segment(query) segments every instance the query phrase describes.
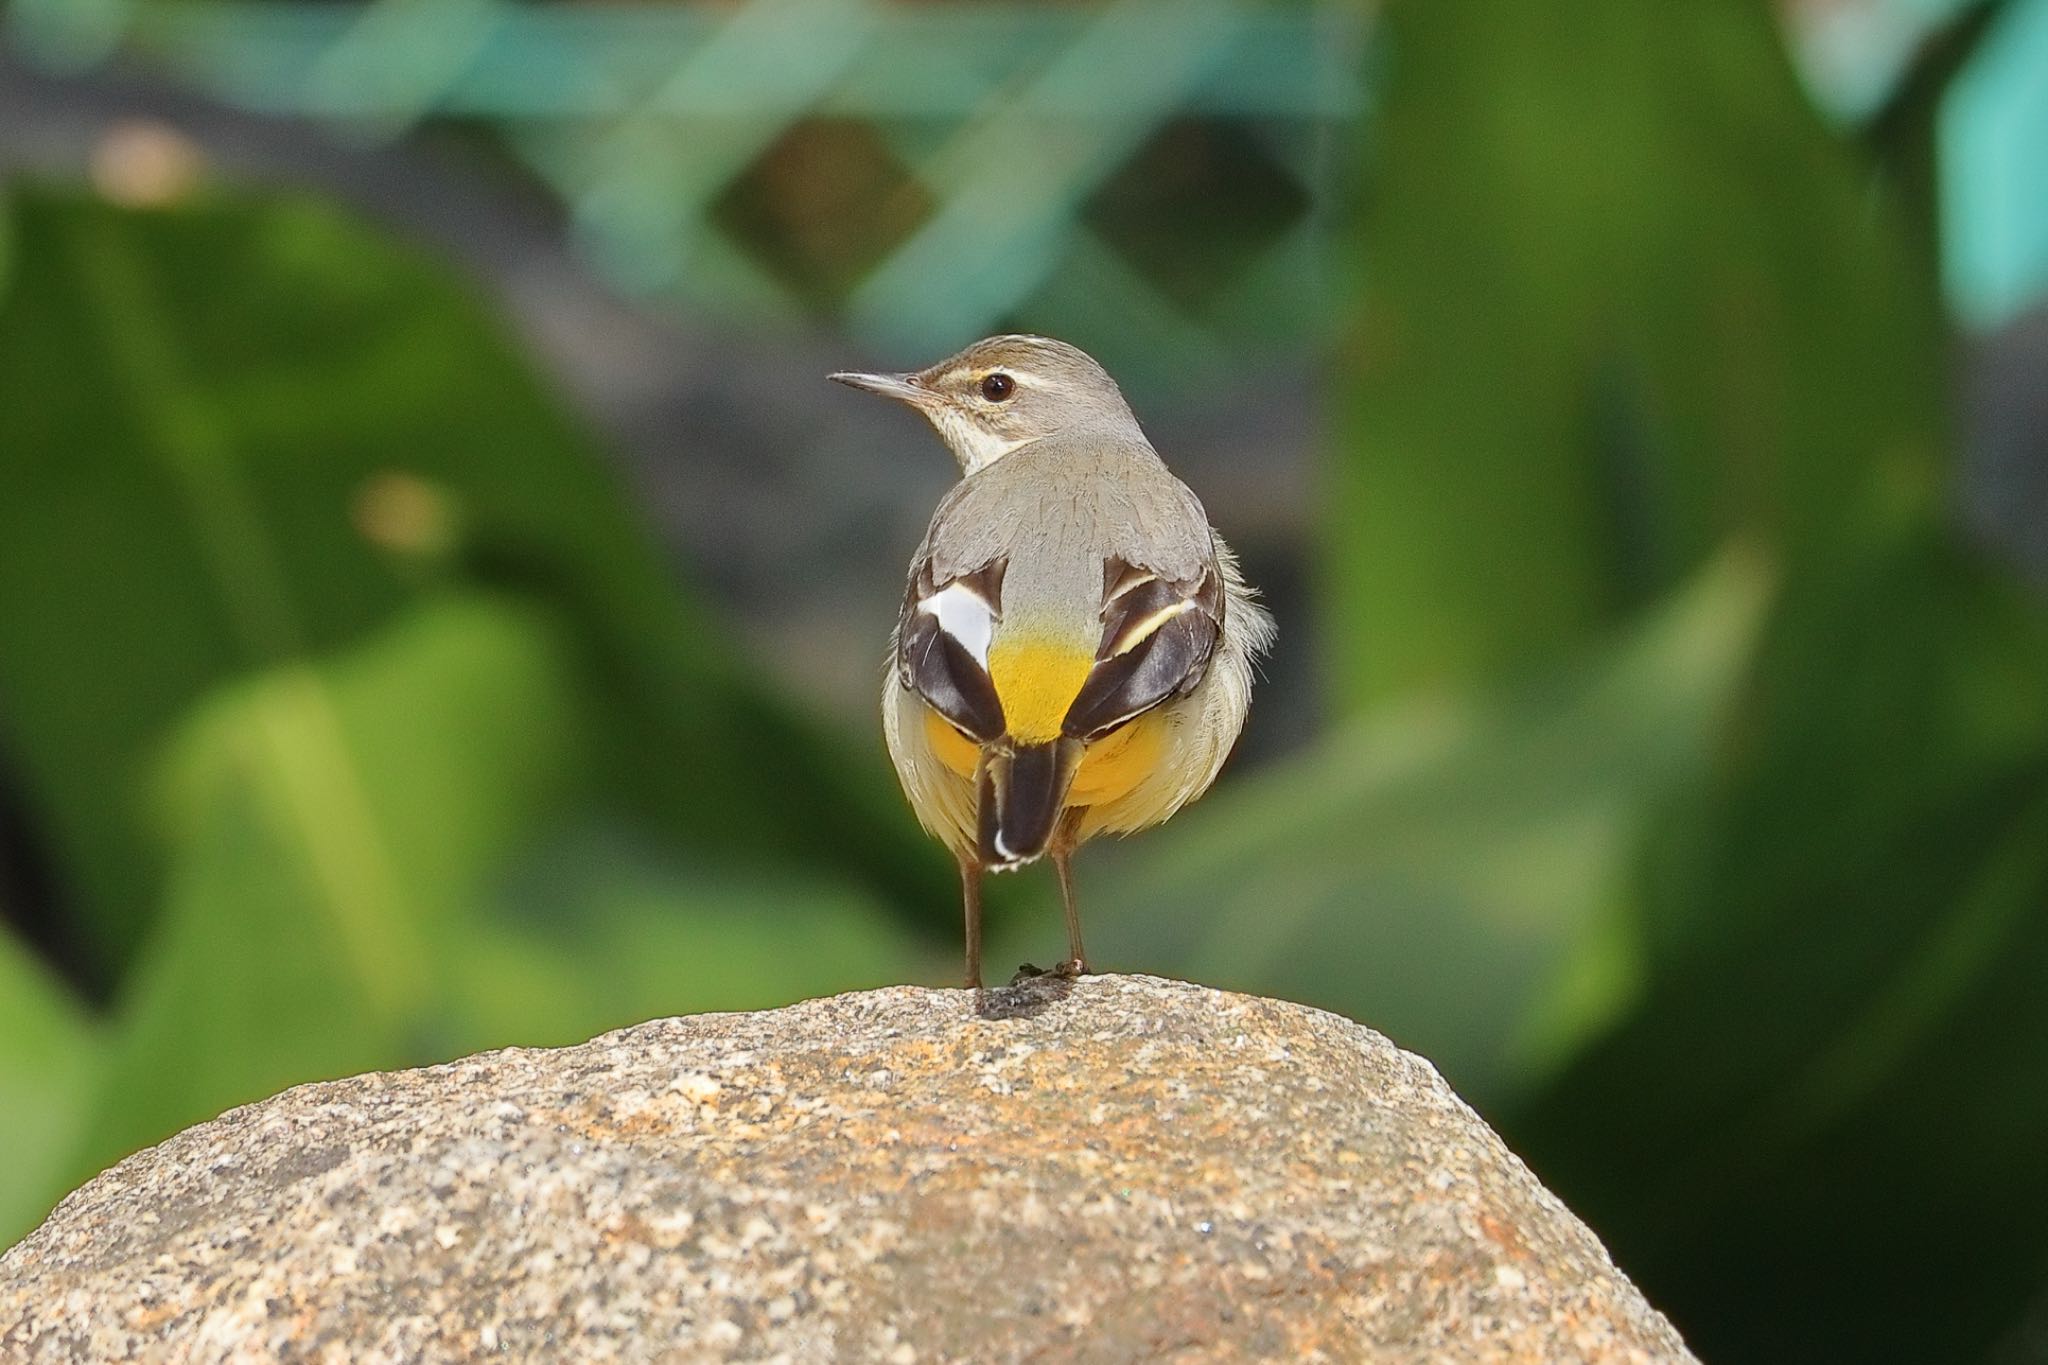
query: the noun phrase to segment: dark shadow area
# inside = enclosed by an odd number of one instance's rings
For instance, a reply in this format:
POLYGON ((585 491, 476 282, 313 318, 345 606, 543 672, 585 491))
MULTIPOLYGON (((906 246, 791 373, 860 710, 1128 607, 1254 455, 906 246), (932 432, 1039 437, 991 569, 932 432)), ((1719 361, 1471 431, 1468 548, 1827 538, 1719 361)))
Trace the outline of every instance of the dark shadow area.
POLYGON ((1007 985, 981 989, 976 992, 975 1014, 978 1019, 994 1020, 1034 1018, 1069 997, 1075 988, 1075 978, 1055 972, 1047 972, 1027 963, 1020 966, 1017 973, 1007 985))

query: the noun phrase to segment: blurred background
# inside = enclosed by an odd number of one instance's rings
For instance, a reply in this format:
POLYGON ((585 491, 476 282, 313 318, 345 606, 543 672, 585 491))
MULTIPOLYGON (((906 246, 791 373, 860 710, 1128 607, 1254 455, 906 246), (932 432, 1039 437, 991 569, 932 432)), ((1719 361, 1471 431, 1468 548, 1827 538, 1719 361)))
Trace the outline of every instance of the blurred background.
MULTIPOLYGON (((1304 1000, 1359 1018, 1430 1057, 1579 1212, 1709 1361, 2048 1362, 2048 0, 1591 0, 1572 6, 1286 0, 704 0, 12 0, 0 34, 0 1246, 92 1171, 182 1126, 299 1081, 904 980, 951 985, 960 956, 954 874, 894 790, 873 709, 903 567, 953 466, 913 416, 823 382, 835 367, 912 368, 999 329, 1056 333, 1101 357, 1267 592, 1283 630, 1241 751, 1217 793, 1164 829, 1081 860, 1082 898, 1098 963, 1304 1000)), ((1056 957, 1062 939, 1049 875, 998 882, 992 964, 1056 957)))

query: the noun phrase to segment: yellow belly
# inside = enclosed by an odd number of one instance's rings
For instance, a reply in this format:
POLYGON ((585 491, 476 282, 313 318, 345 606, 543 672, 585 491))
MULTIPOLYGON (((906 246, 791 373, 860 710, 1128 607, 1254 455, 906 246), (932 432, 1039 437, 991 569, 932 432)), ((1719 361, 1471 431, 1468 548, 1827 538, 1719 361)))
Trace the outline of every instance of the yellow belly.
POLYGON ((976 775, 979 758, 979 746, 957 730, 937 712, 927 707, 923 709, 927 743, 934 754, 943 765, 959 776, 971 779, 976 775))
POLYGON ((1084 755, 1069 793, 1068 805, 1087 806, 1115 801, 1128 794, 1156 770, 1163 754, 1167 728, 1163 715, 1156 710, 1141 716, 1091 744, 1084 755))
MULTIPOLYGON (((1162 713, 1155 711, 1140 717, 1088 746, 1069 791, 1068 806, 1088 806, 1116 801, 1132 791, 1153 772, 1162 758, 1168 725, 1162 713)), ((935 757, 951 771, 964 778, 973 779, 979 762, 979 747, 934 711, 925 711, 926 738, 935 757)))

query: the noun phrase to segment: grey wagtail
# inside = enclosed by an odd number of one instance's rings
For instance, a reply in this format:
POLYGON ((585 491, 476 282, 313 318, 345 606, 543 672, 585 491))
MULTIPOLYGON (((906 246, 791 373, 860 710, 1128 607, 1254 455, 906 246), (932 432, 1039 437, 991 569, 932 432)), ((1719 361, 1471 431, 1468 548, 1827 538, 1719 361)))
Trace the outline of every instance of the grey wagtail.
POLYGON ((831 379, 907 403, 927 419, 957 459, 965 477, 942 499, 912 563, 882 697, 886 743, 914 813, 958 859, 963 887, 967 984, 980 986, 981 877, 1050 856, 1062 892, 1070 950, 1062 974, 1087 971, 1070 865, 1074 849, 1098 833, 1127 833, 1162 822, 1210 787, 1233 746, 1248 710, 1255 658, 1269 646, 1274 630, 1196 497, 1160 460, 1111 376, 1087 354, 1055 339, 1015 335, 987 338, 922 371, 906 374, 836 373, 831 379))

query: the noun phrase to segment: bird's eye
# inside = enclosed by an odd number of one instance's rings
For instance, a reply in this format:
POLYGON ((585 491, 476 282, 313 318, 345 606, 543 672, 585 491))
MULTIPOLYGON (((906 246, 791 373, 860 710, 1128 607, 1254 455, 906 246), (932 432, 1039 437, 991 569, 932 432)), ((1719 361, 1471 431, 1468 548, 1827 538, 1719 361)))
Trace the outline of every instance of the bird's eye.
POLYGON ((1013 395, 1016 386, 1013 378, 1007 374, 999 372, 993 372, 984 377, 980 385, 980 392, 985 399, 992 402, 1003 402, 1013 395))

